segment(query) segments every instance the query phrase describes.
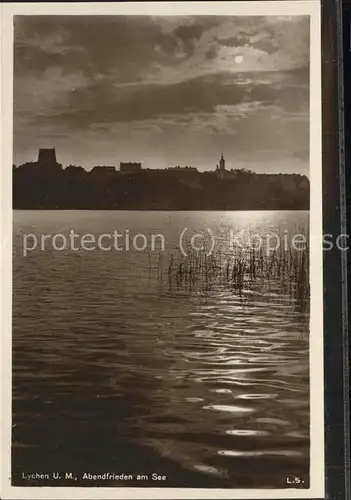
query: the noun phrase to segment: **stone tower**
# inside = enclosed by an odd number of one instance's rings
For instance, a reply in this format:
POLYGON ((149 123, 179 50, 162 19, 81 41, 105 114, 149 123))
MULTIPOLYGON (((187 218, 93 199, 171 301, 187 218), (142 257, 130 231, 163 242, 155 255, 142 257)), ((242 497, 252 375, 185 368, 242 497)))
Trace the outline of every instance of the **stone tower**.
POLYGON ((54 148, 52 149, 48 149, 40 148, 39 150, 38 159, 38 163, 44 164, 42 163, 51 164, 57 164, 56 156, 56 152, 54 148))

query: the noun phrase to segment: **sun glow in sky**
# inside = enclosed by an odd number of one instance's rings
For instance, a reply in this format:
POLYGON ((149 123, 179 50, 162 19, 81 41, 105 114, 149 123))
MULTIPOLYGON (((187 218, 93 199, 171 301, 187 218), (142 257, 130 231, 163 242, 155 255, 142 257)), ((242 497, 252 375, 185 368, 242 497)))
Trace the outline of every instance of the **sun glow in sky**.
POLYGON ((36 160, 38 147, 55 147, 59 161, 65 165, 74 164, 90 169, 95 165, 118 165, 120 161, 142 161, 145 168, 164 168, 170 165, 191 165, 203 170, 213 169, 223 150, 227 168, 247 168, 260 172, 287 172, 308 173, 309 141, 309 17, 251 17, 195 16, 186 17, 112 16, 16 16, 15 21, 14 131, 14 163, 36 160))

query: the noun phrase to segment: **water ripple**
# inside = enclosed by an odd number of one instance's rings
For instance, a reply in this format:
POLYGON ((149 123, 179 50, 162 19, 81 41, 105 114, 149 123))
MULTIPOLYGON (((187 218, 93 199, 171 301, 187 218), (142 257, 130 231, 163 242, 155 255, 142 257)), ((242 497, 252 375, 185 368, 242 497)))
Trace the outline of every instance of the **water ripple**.
MULTIPOLYGON (((202 484, 206 477, 219 482, 210 485, 260 487, 280 486, 278 476, 308 476, 309 464, 308 316, 297 312, 291 299, 275 289, 272 283, 262 282, 256 290, 244 288, 240 294, 218 287, 204 294, 168 288, 149 278, 146 254, 49 253, 32 254, 27 260, 21 256, 19 236, 34 219, 42 232, 53 233, 53 225, 70 227, 71 221, 63 214, 26 214, 21 213, 14 230, 17 252, 14 259, 13 388, 13 441, 15 470, 27 470, 29 462, 43 471, 45 467, 58 471, 64 462, 65 471, 81 462, 85 470, 97 470, 105 464, 106 469, 146 471, 167 469, 173 483, 202 484)), ((97 230, 108 232, 108 226, 115 222, 111 214, 103 213, 94 220, 97 230)), ((140 214, 118 214, 125 227, 138 227, 140 214)), ((178 228, 194 215, 174 214, 178 228)), ((89 233, 93 232, 85 214, 78 221, 89 233)), ((162 227, 165 215, 155 213, 152 220, 162 227)), ((218 222, 224 215, 212 215, 218 222)))

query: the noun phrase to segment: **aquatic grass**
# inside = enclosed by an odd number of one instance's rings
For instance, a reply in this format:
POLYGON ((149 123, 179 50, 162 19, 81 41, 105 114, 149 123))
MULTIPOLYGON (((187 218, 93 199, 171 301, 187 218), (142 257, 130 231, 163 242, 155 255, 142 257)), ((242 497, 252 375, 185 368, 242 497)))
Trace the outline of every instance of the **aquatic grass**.
POLYGON ((237 247, 229 249, 219 247, 211 254, 209 245, 205 245, 201 250, 195 250, 190 244, 186 245, 183 254, 179 248, 168 254, 168 265, 164 270, 164 259, 159 255, 157 265, 157 278, 162 281, 167 280, 169 288, 196 290, 202 293, 207 293, 219 286, 231 290, 235 293, 241 295, 244 290, 256 289, 263 284, 271 292, 273 287, 279 286, 280 290, 292 298, 298 311, 304 312, 308 311, 310 294, 309 279, 309 250, 308 237, 304 248, 294 249, 290 244, 282 248, 276 248, 266 251, 261 247, 257 249, 237 247))

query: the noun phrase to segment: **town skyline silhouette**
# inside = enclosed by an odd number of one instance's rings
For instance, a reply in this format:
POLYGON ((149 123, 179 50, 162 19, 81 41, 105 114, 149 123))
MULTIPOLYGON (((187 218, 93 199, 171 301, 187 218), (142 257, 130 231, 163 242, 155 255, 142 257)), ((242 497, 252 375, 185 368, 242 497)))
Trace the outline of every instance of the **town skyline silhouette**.
POLYGON ((213 171, 199 171, 196 167, 176 165, 165 169, 142 169, 142 162, 120 162, 119 170, 114 166, 96 166, 89 172, 81 166, 68 165, 64 168, 57 160, 56 148, 39 148, 37 162, 29 162, 13 168, 13 205, 15 209, 94 209, 149 210, 307 210, 309 206, 309 181, 306 176, 299 174, 260 174, 244 169, 227 170, 223 151, 218 163, 213 171))

